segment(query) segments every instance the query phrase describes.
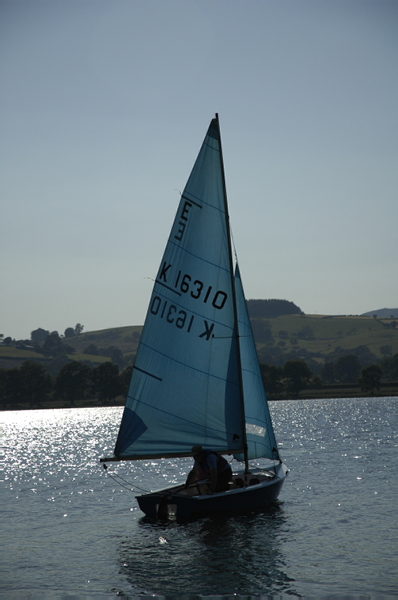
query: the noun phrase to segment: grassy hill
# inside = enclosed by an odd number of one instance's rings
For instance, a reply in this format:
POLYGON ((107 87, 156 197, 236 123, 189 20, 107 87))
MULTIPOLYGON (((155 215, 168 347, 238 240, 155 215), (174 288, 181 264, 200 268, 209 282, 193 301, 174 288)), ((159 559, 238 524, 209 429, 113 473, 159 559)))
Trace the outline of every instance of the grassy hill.
MULTIPOLYGON (((252 325, 256 341, 260 362, 283 365, 286 360, 293 356, 321 365, 329 360, 335 360, 337 355, 342 355, 354 352, 362 358, 364 363, 382 359, 387 350, 393 355, 398 353, 398 327, 393 327, 394 319, 357 316, 293 315, 288 315, 266 319, 252 319, 252 325)), ((74 348, 75 353, 68 356, 71 360, 89 361, 95 365, 110 359, 104 349, 118 348, 124 356, 131 358, 136 353, 142 326, 130 326, 87 332, 65 339, 65 343, 74 348), (100 355, 95 353, 83 354, 84 350, 93 346, 104 354, 100 355)), ((33 359, 45 362, 52 360, 36 352, 14 346, 0 345, 0 367, 9 368, 20 365, 25 360, 33 359)))
POLYGON ((136 353, 137 348, 142 329, 142 326, 128 326, 124 327, 114 328, 83 333, 77 336, 70 337, 65 340, 67 344, 73 347, 76 352, 81 352, 91 345, 97 346, 99 348, 107 348, 114 346, 120 349, 123 354, 127 354, 136 353))
MULTIPOLYGON (((380 348, 390 345, 392 354, 398 353, 398 327, 394 328, 392 324, 395 319, 376 319, 372 317, 348 316, 295 315, 290 315, 272 319, 262 320, 272 333, 271 340, 266 340, 266 333, 262 338, 255 334, 257 346, 259 353, 266 348, 278 346, 285 353, 302 350, 312 354, 319 354, 319 360, 324 361, 341 349, 347 354, 361 346, 366 346, 377 359, 384 358, 380 348)), ((256 318, 252 323, 253 328, 256 333, 256 318)))
MULTIPOLYGON (((64 343, 73 348, 75 352, 66 354, 69 359, 88 363, 95 367, 103 362, 112 360, 110 349, 115 348, 120 350, 124 356, 130 357, 136 353, 140 336, 142 329, 141 325, 128 327, 116 328, 83 333, 72 337, 64 338, 64 343), (93 348, 93 352, 84 351, 89 347, 93 348), (101 354, 97 354, 92 346, 96 347, 101 354)), ((50 364, 54 359, 44 355, 24 344, 17 343, 16 345, 0 344, 0 368, 4 368, 8 369, 21 366, 24 361, 31 360, 39 361, 44 364, 50 364)))
POLYGON ((398 318, 398 309, 396 308, 382 308, 384 309, 379 309, 372 311, 367 312, 362 314, 361 316, 368 316, 372 317, 375 315, 379 318, 398 318))
MULTIPOLYGON (((319 353, 325 356, 332 355, 340 347, 348 353, 359 346, 367 346, 372 353, 380 360, 383 356, 379 348, 386 346, 391 346, 392 354, 398 353, 398 325, 395 329, 390 325, 395 319, 375 319, 371 317, 349 316, 295 315, 289 315, 266 319, 251 319, 258 350, 277 346, 288 352, 295 350, 304 349, 312 353, 319 353), (269 341, 266 333, 264 338, 261 334, 261 330, 266 331, 270 329, 274 341, 269 341), (256 327, 260 323, 260 328, 256 327)), ((142 330, 142 326, 130 326, 83 333, 81 335, 69 338, 65 341, 79 353, 92 344, 100 348, 117 347, 125 354, 136 354, 140 335, 142 330)))

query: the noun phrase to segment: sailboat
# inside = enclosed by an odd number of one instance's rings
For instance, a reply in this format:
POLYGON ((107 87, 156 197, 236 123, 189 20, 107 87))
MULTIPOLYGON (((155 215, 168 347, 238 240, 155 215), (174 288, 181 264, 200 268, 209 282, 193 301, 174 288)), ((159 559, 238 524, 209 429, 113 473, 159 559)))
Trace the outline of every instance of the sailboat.
POLYGON ((259 509, 276 500, 288 472, 280 456, 267 403, 237 260, 232 248, 219 121, 217 113, 212 120, 180 200, 177 212, 156 278, 132 372, 132 376, 113 456, 102 458, 101 462, 138 460, 192 456, 192 447, 197 445, 242 463, 242 470, 234 472, 223 492, 211 493, 206 486, 198 483, 188 488, 183 484, 137 496, 140 509, 149 517, 172 514, 178 517, 214 512, 247 511, 259 509), (269 459, 265 467, 250 468, 249 461, 260 458, 269 459))

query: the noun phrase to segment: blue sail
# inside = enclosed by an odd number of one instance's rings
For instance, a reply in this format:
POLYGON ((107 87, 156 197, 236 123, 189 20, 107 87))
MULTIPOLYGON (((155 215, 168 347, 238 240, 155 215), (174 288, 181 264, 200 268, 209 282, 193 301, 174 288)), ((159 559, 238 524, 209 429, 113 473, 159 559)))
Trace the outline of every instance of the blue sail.
POLYGON ((195 443, 219 451, 241 452, 244 445, 244 438, 234 312, 228 225, 226 210, 218 119, 213 119, 183 193, 155 282, 135 362, 131 381, 115 449, 115 456, 121 458, 167 457, 187 455, 195 443))
MULTIPOLYGON (((245 410, 246 432, 248 451, 248 459, 263 457, 280 460, 262 379, 256 350, 238 265, 236 265, 235 274, 235 285, 237 309, 242 375, 243 394, 245 410)), ((239 460, 243 460, 243 455, 234 455, 239 460)))

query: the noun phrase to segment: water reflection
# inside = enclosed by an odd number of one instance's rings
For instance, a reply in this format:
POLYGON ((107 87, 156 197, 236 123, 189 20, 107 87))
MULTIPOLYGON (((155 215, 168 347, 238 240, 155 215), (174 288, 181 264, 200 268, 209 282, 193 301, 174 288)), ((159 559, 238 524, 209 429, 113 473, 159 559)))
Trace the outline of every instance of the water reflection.
POLYGON ((143 518, 139 521, 137 529, 119 544, 120 568, 130 584, 140 593, 149 593, 159 595, 234 595, 295 594, 293 582, 285 572, 285 563, 282 550, 282 543, 287 534, 288 526, 282 503, 277 503, 269 509, 247 515, 225 517, 221 516, 208 517, 184 523, 153 521, 143 518))
MULTIPOLYGON (((396 523, 398 398, 369 398, 348 400, 275 402, 271 407, 283 456, 291 471, 280 496, 282 503, 263 513, 225 518, 206 518, 184 524, 151 522, 142 518, 133 494, 113 483, 99 463, 98 457, 111 454, 121 415, 122 408, 102 408, 3 412, 5 459, 0 498, 2 508, 3 574, 0 586, 0 597, 57 595, 96 598, 118 594, 132 596, 142 593, 181 596, 207 595, 298 596, 325 597, 393 596, 398 588, 396 561, 397 535, 396 523)), ((135 488, 158 489, 184 479, 191 466, 191 459, 112 464, 111 472, 119 473, 135 488)))

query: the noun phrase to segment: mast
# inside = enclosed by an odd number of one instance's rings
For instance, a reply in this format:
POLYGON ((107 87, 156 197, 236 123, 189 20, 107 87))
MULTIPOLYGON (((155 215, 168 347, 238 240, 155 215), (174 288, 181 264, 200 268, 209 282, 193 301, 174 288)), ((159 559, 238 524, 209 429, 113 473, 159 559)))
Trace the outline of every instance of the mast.
POLYGON ((238 323, 235 284, 232 251, 230 224, 227 197, 222 147, 221 141, 221 137, 218 113, 216 113, 215 118, 217 125, 219 138, 220 152, 220 159, 223 188, 223 193, 225 212, 227 234, 230 271, 233 302, 234 321, 236 334, 236 343, 238 363, 240 393, 241 409, 243 428, 243 441, 245 468, 245 473, 249 473, 247 440, 246 435, 246 424, 244 400, 242 374, 240 345, 238 323))

